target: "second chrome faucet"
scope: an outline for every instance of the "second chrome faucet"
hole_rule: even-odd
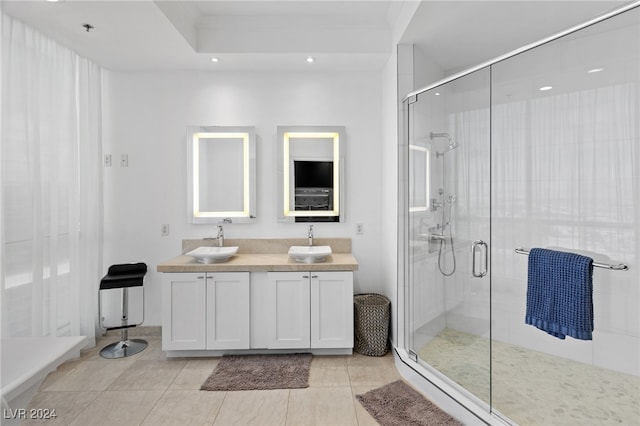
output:
[[[218,246],[221,247],[225,246],[224,245],[224,232],[223,225],[217,225],[218,232],[217,233]]]
[[[314,239],[313,230],[313,225],[309,225],[308,228],[308,244],[309,246],[313,246],[313,237]]]

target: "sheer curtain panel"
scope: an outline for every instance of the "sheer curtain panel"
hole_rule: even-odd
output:
[[[2,125],[1,129],[2,159],[2,337],[84,335],[94,342],[97,322],[97,291],[101,271],[102,220],[101,117],[101,68],[16,20],[2,13]]]

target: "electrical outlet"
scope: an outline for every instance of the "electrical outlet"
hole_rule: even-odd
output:
[[[123,154],[121,155],[121,159],[120,166],[123,167],[128,167],[128,156],[127,154]]]
[[[112,165],[112,158],[111,154],[105,154],[104,157],[104,166],[107,167],[111,167]]]
[[[162,224],[161,229],[161,236],[168,236],[169,234],[169,224]]]
[[[364,231],[363,224],[359,223],[360,224],[356,224],[356,234],[361,235],[365,232]]]

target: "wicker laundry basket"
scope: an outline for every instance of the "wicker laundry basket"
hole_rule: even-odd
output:
[[[389,299],[382,295],[370,293],[368,294],[359,294],[354,296],[354,330],[355,334],[354,345],[354,350],[359,353],[370,356],[384,356],[388,351],[388,336],[390,320],[390,303]]]

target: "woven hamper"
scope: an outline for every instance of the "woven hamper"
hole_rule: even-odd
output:
[[[382,295],[370,293],[371,294],[359,294],[354,296],[354,329],[355,333],[354,346],[354,350],[361,354],[371,356],[384,356],[388,351],[388,335],[390,319],[390,303],[389,299]]]

